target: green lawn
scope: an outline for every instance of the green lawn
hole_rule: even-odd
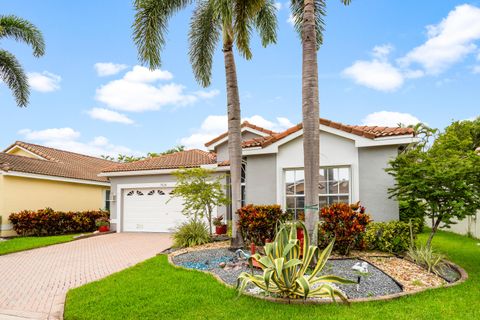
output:
[[[180,270],[169,265],[166,256],[159,256],[97,282],[69,291],[65,311],[66,320],[79,319],[256,319],[435,319],[480,319],[480,247],[477,240],[441,231],[434,240],[434,244],[437,249],[447,254],[449,258],[466,269],[469,274],[468,281],[455,287],[430,290],[419,294],[385,302],[354,303],[349,306],[343,305],[285,305],[272,303],[245,296],[238,298],[236,291],[220,284],[209,275],[194,271]],[[419,240],[426,240],[426,234],[421,234]]]
[[[13,238],[9,240],[0,242],[0,255],[37,248],[51,245],[61,243],[68,242],[74,240],[74,235],[61,235],[59,236],[31,237],[19,237]]]

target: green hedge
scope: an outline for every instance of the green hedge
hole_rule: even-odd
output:
[[[13,213],[8,217],[13,226],[13,230],[19,234],[24,236],[29,235],[40,236],[87,232],[91,232],[97,229],[95,221],[100,218],[109,219],[109,212],[99,210],[95,211],[69,212],[55,211],[49,208],[34,211],[30,210],[25,210],[17,213]]]
[[[408,223],[400,221],[390,221],[392,222],[372,223],[368,226],[365,237],[368,250],[378,250],[380,251],[398,254],[406,251],[410,244],[410,226]]]

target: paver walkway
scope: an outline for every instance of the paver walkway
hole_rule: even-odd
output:
[[[170,235],[157,233],[115,233],[75,241],[27,251],[0,256],[0,320],[7,319],[62,319],[66,293],[70,289],[97,280],[131,266],[152,257],[171,246],[171,240]]]

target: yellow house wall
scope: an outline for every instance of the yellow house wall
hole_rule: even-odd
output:
[[[7,228],[9,223],[8,217],[11,213],[23,210],[35,210],[49,207],[59,211],[71,211],[96,210],[104,207],[104,190],[108,190],[110,187],[45,180],[6,176],[0,176],[0,213],[3,229]],[[2,236],[12,235],[12,231],[3,230]]]

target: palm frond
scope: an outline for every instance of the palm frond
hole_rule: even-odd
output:
[[[325,24],[324,19],[326,15],[326,0],[314,0],[314,7],[315,21],[316,35],[317,51],[323,43],[323,34],[325,30]],[[301,38],[302,36],[303,24],[304,0],[291,0],[291,10],[294,23],[294,27]],[[348,0],[342,0],[345,1],[350,1]]]
[[[252,53],[250,49],[250,40],[252,29],[252,24],[251,24],[254,13],[252,9],[257,6],[252,6],[252,2],[256,2],[257,1],[241,0],[233,1],[233,14],[234,12],[233,30],[235,41],[236,46],[240,54],[244,56],[247,60],[252,58]]]
[[[269,44],[276,43],[277,39],[277,27],[278,29],[276,14],[277,9],[276,8],[273,0],[267,0],[261,8],[256,16],[254,23],[255,23],[255,27],[259,34],[263,45],[265,47]]]
[[[33,53],[35,57],[39,57],[44,55],[45,51],[45,44],[43,36],[41,32],[35,25],[24,19],[17,17],[13,15],[0,15],[0,38],[12,38],[17,41],[22,41],[29,45],[33,48]]]
[[[134,6],[136,11],[134,22],[132,26],[133,30],[133,38],[138,50],[139,60],[144,63],[148,64],[151,69],[153,69],[161,66],[161,58],[160,54],[165,44],[168,22],[171,16],[188,5],[194,0],[135,0]]]
[[[190,44],[189,53],[191,63],[196,80],[203,86],[206,87],[210,85],[211,78],[213,57],[215,49],[220,37],[220,22],[219,18],[215,13],[212,1],[206,0],[202,0],[198,5],[193,13],[190,25],[189,40]]]
[[[22,67],[17,60],[14,55],[4,50],[0,50],[0,78],[9,88],[12,92],[14,96],[18,106],[22,107],[26,107],[28,103],[29,92],[28,79],[24,72]]]

